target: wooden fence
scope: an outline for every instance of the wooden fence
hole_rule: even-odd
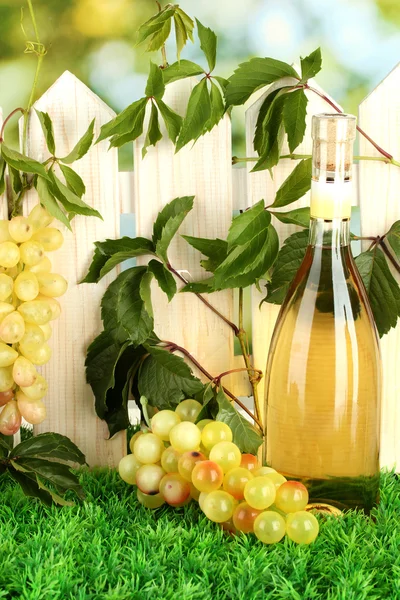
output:
[[[75,166],[87,185],[86,202],[100,211],[105,221],[77,216],[73,222],[73,235],[60,225],[65,237],[65,245],[52,256],[53,269],[68,278],[69,288],[62,300],[63,312],[61,318],[53,324],[52,359],[42,370],[50,385],[46,399],[48,417],[35,431],[57,431],[71,437],[85,453],[89,464],[115,466],[126,449],[125,435],[119,434],[109,441],[105,424],[96,417],[91,389],[85,382],[84,363],[87,346],[101,329],[100,300],[114,273],[96,285],[78,285],[90,262],[94,241],[119,236],[121,213],[135,213],[135,230],[130,235],[149,235],[155,217],[162,206],[179,195],[196,195],[194,208],[181,227],[180,233],[211,238],[226,236],[234,210],[246,208],[262,198],[271,203],[279,186],[298,162],[284,159],[274,169],[273,180],[267,172],[250,173],[251,168],[232,167],[231,125],[227,116],[212,131],[199,139],[193,148],[188,146],[175,155],[173,145],[166,137],[141,160],[142,137],[134,143],[134,174],[118,173],[117,150],[107,150],[107,140],[96,145]],[[233,332],[191,294],[177,295],[169,305],[155,286],[155,330],[161,337],[183,344],[213,375],[242,365],[242,358],[234,355]],[[72,74],[66,71],[37,102],[36,108],[48,112],[53,120],[58,154],[68,153],[95,116],[95,132],[114,115],[113,111]],[[354,203],[361,207],[361,225],[363,235],[382,234],[393,221],[400,218],[399,188],[400,170],[393,166],[368,161],[361,163]],[[382,340],[384,383],[382,410],[382,466],[400,466],[400,371],[397,364],[400,356],[400,326]],[[400,70],[400,65],[360,104],[360,124],[385,149],[400,157],[400,100],[395,91],[399,84]],[[259,311],[260,292],[251,289],[253,364],[264,371],[271,336],[279,307],[265,303]],[[176,269],[184,271],[189,278],[197,279],[206,276],[199,267],[200,254],[178,237],[171,246],[170,259]],[[182,114],[195,79],[172,83],[167,87],[166,100],[173,109]],[[42,162],[48,155],[37,115],[32,114],[29,125],[28,150],[30,155]],[[252,145],[255,122],[262,99],[270,89],[266,88],[250,99],[246,114],[246,136],[247,156],[255,155]],[[311,154],[310,122],[312,114],[328,111],[325,101],[311,92],[307,92],[309,98],[306,137],[297,152]],[[236,321],[234,293],[228,290],[210,296],[211,302],[232,320]],[[248,396],[250,392],[245,374],[232,374],[226,384],[237,396]],[[273,220],[282,241],[297,228]],[[374,148],[364,138],[360,138],[360,153],[374,156]],[[33,190],[24,206],[27,212],[39,200]],[[292,207],[309,204],[308,193]],[[6,215],[3,201],[2,218]]]

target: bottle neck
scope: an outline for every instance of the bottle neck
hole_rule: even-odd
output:
[[[331,249],[333,250],[337,248],[350,246],[350,219],[335,218],[331,220],[325,220],[322,218],[315,218],[311,217],[310,224],[309,245],[319,248]]]

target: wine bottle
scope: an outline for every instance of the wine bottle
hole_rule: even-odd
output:
[[[352,255],[350,244],[353,146],[356,130],[356,119],[353,115],[335,114],[320,114],[312,118],[313,149],[309,241],[303,262],[291,285],[280,311],[272,339],[267,364],[266,389],[267,463],[289,478],[300,480],[309,488],[310,501],[330,504],[342,509],[359,508],[368,513],[377,501],[379,492],[379,450],[381,369],[378,337],[367,295]]]

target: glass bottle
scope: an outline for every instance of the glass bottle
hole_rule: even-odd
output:
[[[267,460],[272,467],[286,476],[303,482],[309,489],[311,502],[325,502],[342,509],[358,507],[368,513],[378,499],[379,485],[380,382],[381,376],[379,341],[366,292],[352,255],[350,244],[353,144],[356,131],[356,119],[353,115],[335,114],[320,114],[312,118],[313,152],[309,242],[303,262],[291,285],[278,317],[271,343],[267,365],[266,388]]]

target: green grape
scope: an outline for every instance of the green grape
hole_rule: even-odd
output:
[[[284,476],[277,472],[275,473],[268,473],[264,475],[267,477],[274,483],[276,490],[284,483],[288,481],[287,480]]]
[[[190,482],[190,497],[196,501],[197,502],[199,502],[200,492],[193,484],[193,483]]]
[[[39,293],[36,298],[36,301],[44,302],[47,303],[51,311],[51,319],[49,320],[54,320],[58,319],[61,314],[61,306],[59,302],[54,298],[46,296],[43,295]]]
[[[30,271],[36,274],[39,273],[46,272],[50,272],[52,268],[52,265],[50,259],[46,256],[44,256],[39,262],[34,265],[29,267],[29,271]]]
[[[222,484],[224,475],[221,466],[214,462],[209,460],[198,462],[194,467],[192,473],[192,484],[201,492],[205,492],[207,493],[218,490]]]
[[[129,446],[131,453],[133,453],[134,445],[135,442],[138,437],[144,433],[141,429],[135,433],[131,438],[129,442]]]
[[[39,242],[43,247],[45,251],[53,251],[57,250],[62,246],[64,239],[63,234],[56,228],[47,227],[38,230],[33,234],[32,239]]]
[[[297,544],[310,544],[315,540],[319,532],[319,524],[317,519],[312,513],[305,511],[300,511],[298,512],[287,514],[286,525],[286,531],[289,538]]]
[[[0,324],[4,319],[5,317],[13,312],[14,312],[14,308],[12,304],[5,302],[0,302]]]
[[[39,229],[44,228],[51,224],[54,218],[46,209],[39,204],[37,204],[31,211],[28,216],[28,220],[32,226],[34,231],[36,231]]]
[[[224,491],[217,490],[217,491],[210,492],[204,500],[203,505],[203,511],[207,518],[214,522],[221,523],[227,521],[232,517],[235,506],[235,502],[231,495]]]
[[[296,481],[285,481],[277,490],[275,504],[281,510],[286,513],[292,513],[302,511],[306,506],[308,504],[309,496],[307,488],[301,483]]]
[[[9,232],[9,221],[7,220],[0,220],[0,243],[7,241],[13,241],[13,240]]]
[[[18,309],[24,320],[28,323],[39,325],[43,325],[52,319],[52,311],[50,306],[48,302],[33,300],[34,301],[25,302],[20,305]]]
[[[134,449],[134,454],[139,462],[146,464],[153,464],[160,461],[164,448],[163,442],[159,437],[152,433],[147,433],[138,437],[135,442],[133,447]]]
[[[52,328],[50,324],[51,323],[46,323],[46,324],[38,326],[42,331],[44,335],[44,341],[48,341],[50,338],[52,334]]]
[[[156,509],[160,507],[166,502],[160,493],[153,495],[148,495],[142,492],[138,488],[137,495],[138,501],[145,507],[149,509]]]
[[[241,462],[240,466],[245,468],[252,472],[253,476],[254,475],[256,470],[260,468],[260,466],[257,457],[253,455],[248,453],[243,453],[245,454],[242,454]]]
[[[0,243],[0,266],[7,268],[14,267],[19,262],[20,258],[20,254],[19,247],[13,242],[7,242],[9,241]]]
[[[265,511],[256,517],[254,524],[254,533],[259,540],[265,544],[271,544],[279,542],[285,536],[286,526],[285,520],[279,513],[272,511]]]
[[[175,411],[179,416],[181,421],[186,421],[194,423],[202,409],[202,405],[197,401],[193,399],[188,399],[183,401],[176,407]]]
[[[60,275],[56,273],[42,272],[37,273],[37,277],[39,284],[40,294],[53,298],[62,296],[67,290],[68,284],[65,278]]]
[[[201,432],[194,423],[184,421],[174,426],[170,431],[170,443],[177,451],[182,453],[188,451],[198,450],[200,445],[201,437]]]
[[[211,419],[203,419],[197,423],[196,424],[197,426],[200,430],[202,432],[204,428],[207,424],[211,423],[214,421]]]
[[[25,387],[29,387],[33,385],[37,380],[38,374],[32,362],[23,356],[18,356],[13,364],[12,375],[15,382],[18,386]]]
[[[0,324],[0,336],[1,340],[7,344],[15,344],[21,340],[25,332],[25,325],[24,320],[21,315],[17,311],[13,311],[2,320]]]
[[[20,341],[20,343],[28,350],[32,350],[43,344],[45,341],[45,337],[43,332],[41,328],[37,325],[30,323],[25,323],[25,331],[24,335]]]
[[[168,473],[178,472],[178,464],[179,458],[183,455],[180,453],[171,446],[163,452],[161,459],[161,465],[167,474]]]
[[[251,474],[249,470],[243,467],[235,467],[227,472],[224,477],[223,484],[223,489],[231,495],[238,500],[242,500],[244,497],[244,488],[247,482],[254,478],[252,474]]]
[[[222,468],[225,474],[232,468],[239,467],[241,460],[241,454],[239,449],[234,443],[226,441],[227,442],[220,442],[213,446],[210,452],[209,458],[213,461],[218,463]],[[205,427],[203,434],[206,429]]]
[[[0,367],[5,367],[10,366],[14,364],[18,357],[18,353],[10,346],[0,341]]]
[[[12,293],[13,289],[14,283],[13,279],[8,275],[4,273],[0,273],[0,301],[4,301],[8,299]]]
[[[200,509],[204,512],[204,502],[209,493],[206,492],[200,492],[198,501]],[[195,489],[197,489],[196,487]]]
[[[36,425],[42,423],[46,417],[46,408],[42,400],[43,399],[33,399],[26,396],[22,391],[17,391],[16,397],[18,408],[21,415],[29,424]]]
[[[136,474],[138,470],[142,465],[137,459],[135,455],[129,454],[121,459],[118,466],[118,471],[121,478],[127,483],[132,485],[136,485]]]
[[[0,392],[0,407],[4,406],[6,404],[11,400],[14,398],[15,393],[13,389],[12,388],[3,392]]]
[[[20,428],[22,419],[17,404],[16,400],[10,400],[5,406],[0,414],[0,433],[7,436],[14,435]]]
[[[20,243],[28,241],[31,237],[33,232],[33,228],[31,224],[27,218],[22,216],[17,216],[12,218],[9,222],[9,232],[14,241]]]
[[[213,421],[205,426],[202,432],[201,440],[205,448],[210,451],[217,443],[225,441],[232,442],[233,437],[232,432],[230,428],[227,424],[217,421]]]
[[[254,508],[261,510],[268,508],[275,501],[276,491],[273,482],[265,476],[261,476],[259,477],[255,477],[246,483],[244,490],[244,497],[247,503]]]
[[[152,417],[151,422],[151,428],[154,434],[158,435],[163,441],[169,441],[169,435],[172,428],[176,425],[182,421],[179,416],[176,412],[169,410],[161,410]]]
[[[270,467],[264,466],[261,467],[255,470],[254,475],[256,477],[267,475],[271,473],[275,473],[278,472],[274,469]]]
[[[162,467],[156,464],[145,464],[140,467],[136,473],[136,484],[143,493],[153,495],[159,492],[160,487],[160,483],[162,479],[166,473]]]
[[[178,473],[167,473],[162,479],[160,483],[160,492],[167,503],[173,506],[180,505],[188,499],[190,495],[190,484]]]
[[[21,386],[21,391],[29,398],[35,400],[43,398],[47,394],[48,386],[47,382],[43,376],[37,373],[36,381],[30,386],[24,387]]]
[[[41,344],[41,345],[31,349],[26,348],[24,344],[20,342],[19,346],[19,350],[21,354],[35,365],[41,366],[45,364],[50,360],[52,352],[50,346],[46,343]],[[1,323],[0,328],[1,330]]]
[[[20,250],[20,260],[28,267],[32,267],[38,264],[44,257],[44,248],[39,242],[30,240],[21,244],[19,248]]]
[[[28,271],[22,271],[17,277],[14,284],[14,290],[16,295],[19,300],[24,301],[29,301],[33,300],[38,296],[39,292],[39,285],[38,280],[35,274]]]
[[[205,455],[200,452],[196,451],[190,451],[184,453],[180,458],[178,462],[178,470],[181,476],[187,481],[192,482],[192,472],[196,464],[199,462],[206,460]]]
[[[252,507],[246,502],[242,502],[235,507],[233,515],[233,523],[236,529],[244,533],[249,533],[253,532],[254,528],[254,522],[256,518],[260,515],[260,511]]]

